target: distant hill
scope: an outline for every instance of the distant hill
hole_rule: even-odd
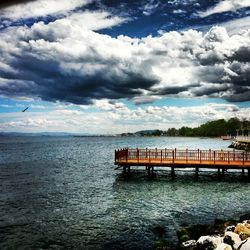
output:
[[[180,128],[170,128],[166,131],[157,129],[153,130],[146,130],[138,131],[134,133],[124,133],[120,136],[178,136],[201,137],[218,137],[228,135],[232,136],[241,135],[247,135],[250,128],[250,120],[240,120],[237,118],[230,118],[229,120],[219,119],[220,120],[210,121],[205,123],[197,127],[193,128],[188,127],[184,126]]]
[[[144,130],[138,131],[134,133],[122,133],[121,136],[160,136],[164,135],[164,131],[157,129],[153,130]]]
[[[14,137],[15,136],[28,136],[32,137],[39,136],[73,136],[73,134],[64,132],[47,132],[33,133],[29,133],[13,132],[0,132],[0,136],[10,136]]]

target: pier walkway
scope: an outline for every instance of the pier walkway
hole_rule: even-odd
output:
[[[141,166],[145,166],[147,171],[148,171],[148,175],[152,174],[156,166],[157,167],[170,167],[172,176],[175,176],[175,168],[195,168],[196,176],[198,176],[199,169],[205,168],[208,169],[217,169],[219,174],[221,170],[223,175],[227,169],[241,169],[244,175],[244,170],[248,170],[248,176],[250,179],[250,153],[248,152],[237,151],[211,150],[193,150],[185,149],[187,150],[167,149],[131,149],[125,148],[123,149],[115,150],[115,165],[122,167],[124,172],[130,172],[130,167],[133,166],[137,167]]]

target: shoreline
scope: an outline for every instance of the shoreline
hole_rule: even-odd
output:
[[[234,219],[230,218],[226,220],[215,219],[213,224],[199,224],[191,226],[182,227],[178,230],[176,232],[178,240],[177,242],[172,242],[165,238],[163,238],[164,232],[165,234],[165,229],[159,226],[154,230],[157,230],[160,237],[155,243],[154,248],[156,250],[207,250],[205,249],[214,250],[250,250],[250,211],[245,214],[239,217],[239,219]]]

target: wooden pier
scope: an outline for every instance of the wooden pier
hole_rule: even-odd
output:
[[[149,176],[153,174],[155,169],[158,167],[167,167],[171,168],[171,173],[172,177],[175,177],[175,169],[180,168],[186,169],[187,168],[195,168],[195,175],[198,179],[198,174],[200,169],[218,169],[218,175],[224,175],[225,171],[229,169],[236,169],[241,170],[243,175],[247,171],[248,178],[250,179],[250,153],[241,151],[207,150],[193,150],[185,149],[187,150],[167,149],[131,149],[125,148],[123,149],[115,150],[115,165],[122,167],[125,174],[130,172],[131,167],[134,166],[135,167],[144,166]]]

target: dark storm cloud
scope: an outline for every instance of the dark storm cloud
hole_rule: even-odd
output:
[[[137,87],[140,82],[146,83],[151,85],[155,83],[154,79],[150,80],[145,78],[141,75],[136,75],[135,78],[131,77],[125,81],[115,85],[115,81],[116,82],[120,81],[120,78],[115,79],[111,80],[107,79],[102,74],[84,78],[82,77],[76,77],[60,78],[56,81],[51,83],[51,87],[45,86],[40,92],[40,97],[45,100],[54,101],[58,100],[78,104],[87,104],[91,103],[93,99],[102,99],[106,98],[110,99],[131,98],[142,93]],[[70,84],[67,83],[70,82]]]
[[[181,86],[176,86],[163,88],[159,90],[155,91],[153,91],[154,94],[161,95],[175,95],[180,93],[186,91],[190,90],[192,87],[196,87],[200,85],[194,84],[193,85]]]
[[[224,84],[216,85],[212,85],[212,86],[208,84],[205,84],[199,88],[194,88],[192,91],[192,93],[196,96],[200,97],[201,96],[210,96],[219,97],[215,94],[222,93],[228,90],[228,86]]]
[[[241,62],[250,62],[250,47],[243,46],[241,47],[236,51],[235,52],[233,56],[229,58],[232,60],[235,60]]]
[[[215,27],[208,32],[205,36],[201,47],[194,54],[198,64],[200,64],[199,70],[195,73],[196,79],[203,83],[200,88],[194,88],[190,90],[194,96],[219,96],[230,101],[249,101],[250,99],[249,93],[250,71],[250,45],[248,41],[249,34],[246,31],[241,37],[240,35],[229,37],[225,29],[220,27]],[[242,41],[249,45],[242,46]],[[232,42],[232,47],[228,46]]]
[[[192,94],[196,96],[209,96],[214,97],[219,96],[229,101],[235,102],[248,101],[250,100],[250,95],[245,93],[250,93],[248,88],[250,80],[250,69],[249,64],[241,63],[235,61],[231,64],[229,64],[227,69],[225,69],[225,65],[223,64],[214,65],[210,64],[210,66],[202,67],[197,74],[197,78],[203,83],[200,87],[196,87],[191,89]]]
[[[86,57],[81,63],[95,62],[105,65],[104,69],[89,75],[77,75],[76,72],[73,74],[66,74],[60,67],[60,62],[52,59],[44,61],[28,53],[23,53],[22,56],[13,57],[11,65],[16,69],[19,69],[15,72],[5,72],[0,70],[1,76],[8,80],[9,84],[0,86],[0,93],[1,93],[7,96],[18,96],[39,97],[45,100],[54,102],[58,100],[78,104],[87,104],[91,103],[93,99],[101,99],[106,98],[110,99],[131,98],[141,94],[141,86],[148,89],[158,82],[157,78],[143,73],[134,72],[131,70],[120,68],[116,68],[116,72],[112,72],[111,68],[114,68],[116,60],[104,61],[100,57],[100,60]],[[22,78],[22,82],[18,81]]]
[[[224,81],[228,81],[228,79],[224,79],[225,74],[226,75],[225,71],[223,67],[223,65],[215,65],[217,66],[212,65],[211,67],[211,65],[206,67],[201,67],[197,73],[197,78],[201,80],[199,81],[210,83],[217,83],[221,84],[226,82]]]
[[[129,37],[122,36],[115,38],[89,30],[87,26],[83,28],[82,20],[84,12],[79,15],[74,15],[46,24],[40,22],[30,27],[16,27],[1,32],[0,49],[0,94],[10,97],[24,96],[29,97],[39,97],[44,100],[55,101],[61,101],[78,104],[88,104],[97,99],[113,99],[128,98],[134,100],[138,103],[144,100],[151,101],[160,96],[177,95],[184,94],[190,96],[212,96],[220,97],[233,101],[245,101],[250,99],[248,92],[250,70],[249,63],[249,36],[247,32],[239,36],[229,37],[225,29],[216,27],[206,34],[191,30],[182,33],[176,32],[166,33],[158,37],[148,37],[141,39],[133,39]],[[97,23],[110,22],[110,17],[103,16],[103,21],[96,17],[89,23]],[[244,47],[241,42],[245,40]]]
[[[249,101],[250,91],[250,90],[245,88],[244,90],[243,88],[241,92],[234,92],[234,94],[227,97],[225,99],[231,102],[240,102]]]
[[[198,54],[197,58],[200,64],[205,66],[208,65],[212,65],[220,63],[223,63],[224,62],[224,58],[222,58],[218,55],[215,53],[207,53],[207,54],[200,56]]]
[[[232,71],[236,73],[236,75],[231,76],[231,79],[233,83],[237,86],[250,86],[250,62],[246,63],[233,62],[230,68]]]

